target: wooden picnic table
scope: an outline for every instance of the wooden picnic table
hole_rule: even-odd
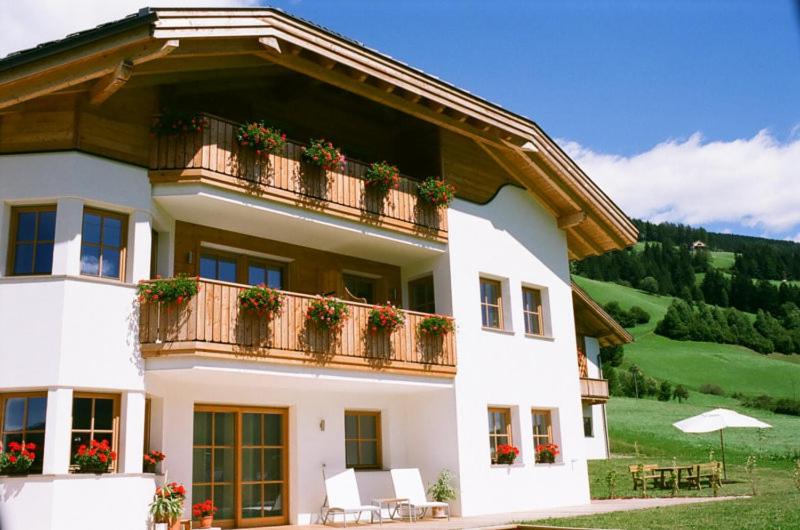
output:
[[[691,478],[696,465],[679,465],[675,466],[658,466],[653,470],[661,475],[659,481],[662,488],[666,488],[666,483],[667,475],[674,471],[677,473],[677,478],[679,485],[682,479],[682,475],[685,471]]]

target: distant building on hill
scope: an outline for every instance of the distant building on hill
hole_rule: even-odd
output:
[[[694,251],[701,250],[707,250],[707,245],[702,241],[698,240],[690,244],[690,250]]]

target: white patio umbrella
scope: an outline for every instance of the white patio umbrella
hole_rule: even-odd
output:
[[[725,463],[725,456],[723,432],[725,428],[770,428],[772,426],[755,418],[744,415],[732,410],[722,408],[718,408],[703,413],[677,422],[672,425],[682,431],[688,433],[703,433],[719,431],[721,447],[724,478],[727,480],[727,475]]]

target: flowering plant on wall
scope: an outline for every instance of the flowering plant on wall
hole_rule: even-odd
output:
[[[3,451],[2,444],[0,444],[0,474],[10,475],[26,473],[30,468],[35,460],[36,456],[34,452],[37,446],[33,443],[22,444],[17,442],[9,442],[7,445],[7,450]]]
[[[203,502],[197,503],[192,506],[192,514],[195,519],[200,519],[201,523],[200,528],[211,528],[214,514],[219,510],[214,505],[212,500],[208,499]]]
[[[330,142],[323,138],[321,139],[310,139],[308,146],[302,148],[302,157],[309,163],[317,166],[327,171],[334,171],[342,169],[345,163],[345,158],[341,151]]]
[[[338,330],[342,326],[349,315],[349,310],[346,304],[342,301],[332,297],[319,297],[311,302],[306,312],[306,321],[320,328],[328,330]]]
[[[151,127],[151,134],[157,136],[165,136],[174,135],[187,132],[202,132],[208,125],[208,118],[201,113],[195,112],[178,112],[165,110],[162,114],[156,117]]]
[[[184,275],[180,275],[174,278],[162,279],[158,276],[156,280],[146,282],[142,281],[137,286],[137,292],[140,302],[176,302],[180,304],[188,300],[198,293],[198,278]]]
[[[454,198],[456,190],[455,187],[445,182],[444,178],[436,177],[429,177],[419,184],[417,188],[417,193],[421,200],[426,203],[437,207],[448,206]]]
[[[390,333],[402,326],[405,321],[405,315],[403,311],[387,301],[387,305],[377,306],[370,310],[368,317],[368,325],[370,332],[375,333],[379,331],[383,331]]]
[[[540,444],[535,447],[536,457],[536,462],[541,463],[554,463],[556,458],[560,453],[558,445],[553,443],[548,443],[546,444]]]
[[[166,458],[165,454],[159,451],[153,450],[149,450],[143,457],[144,462],[145,472],[155,472],[156,467],[158,463],[162,462]]]
[[[107,439],[102,441],[92,440],[89,446],[84,445],[80,445],[77,452],[73,457],[73,462],[78,468],[78,472],[83,473],[104,473],[108,471],[110,467],[117,457],[116,453],[111,448]]]
[[[150,505],[150,512],[155,523],[162,523],[173,524],[180,520],[183,513],[183,505],[186,495],[186,491],[184,486],[176,482],[172,482],[161,487],[157,487],[154,496],[153,500]]]
[[[246,123],[240,126],[237,132],[237,139],[240,145],[252,148],[258,156],[266,157],[270,154],[275,154],[281,151],[286,144],[286,135],[276,128],[271,127],[267,127],[263,121]]]
[[[418,332],[423,335],[434,336],[440,336],[450,332],[454,331],[455,327],[452,318],[441,315],[432,315],[421,320],[418,325]]]
[[[513,464],[519,454],[519,449],[513,445],[503,444],[499,444],[496,448],[495,456],[495,460],[497,464],[506,464],[510,465]]]
[[[240,292],[238,297],[240,308],[256,313],[260,316],[265,316],[270,319],[281,311],[284,301],[284,295],[275,289],[270,288],[263,284],[247,288]]]
[[[398,189],[400,184],[400,174],[398,168],[384,161],[372,163],[366,171],[364,178],[367,188],[374,189],[384,193],[391,189]]]

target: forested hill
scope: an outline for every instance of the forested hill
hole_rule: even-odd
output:
[[[709,232],[702,228],[697,228],[681,224],[667,223],[653,223],[636,219],[631,219],[639,230],[639,240],[657,242],[670,241],[675,244],[689,244],[695,241],[702,241],[711,249],[720,251],[741,252],[744,247],[755,245],[764,245],[780,251],[787,250],[796,252],[800,250],[800,244],[791,241],[779,240],[744,235]]]

